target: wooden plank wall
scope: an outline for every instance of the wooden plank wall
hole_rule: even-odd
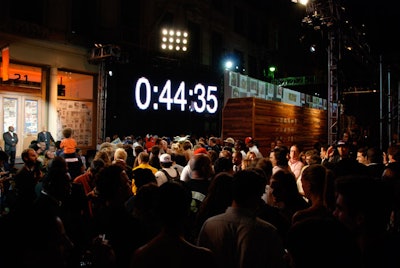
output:
[[[289,146],[295,143],[300,145],[303,150],[311,149],[316,142],[327,143],[327,111],[316,109],[301,107],[288,104],[251,97],[246,98],[233,98],[229,99],[223,109],[222,116],[222,139],[229,137],[244,140],[246,136],[251,136],[257,142],[262,153],[265,156],[269,155],[270,147],[271,142],[279,138],[283,140],[285,146]]]

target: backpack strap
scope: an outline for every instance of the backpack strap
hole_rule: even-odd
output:
[[[160,171],[162,171],[164,173],[168,180],[178,180],[180,179],[180,175],[176,167],[173,168],[176,170],[177,175],[174,177],[171,176],[165,169],[161,168]]]
[[[177,167],[174,167],[175,170],[177,175],[176,174],[176,179],[179,180],[180,178],[180,174]]]
[[[161,168],[160,171],[162,171],[165,175],[167,177],[168,181],[172,180],[172,178],[167,171]]]

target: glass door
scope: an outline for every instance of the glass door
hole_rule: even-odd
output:
[[[18,140],[16,156],[16,163],[20,162],[20,156],[23,150],[29,147],[32,141],[36,140],[39,129],[41,105],[40,104],[40,97],[34,97],[18,95],[0,94],[0,124],[3,126],[0,138],[0,145],[4,150],[4,142],[2,134],[7,131],[9,126],[14,126],[15,132],[18,136]]]

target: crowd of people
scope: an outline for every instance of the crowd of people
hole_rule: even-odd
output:
[[[52,141],[48,144],[42,141],[23,150],[21,157],[24,164],[11,178],[6,176],[10,171],[9,154],[0,150],[1,202],[0,228],[1,232],[0,267],[115,267],[119,268],[152,267],[270,267],[274,268],[331,267],[400,267],[400,256],[396,253],[400,240],[400,145],[394,144],[385,150],[372,146],[355,146],[346,137],[330,146],[316,142],[313,148],[304,149],[301,144],[287,144],[277,139],[268,151],[263,152],[258,149],[256,140],[251,137],[240,139],[212,137],[194,138],[190,136],[162,137],[151,135],[144,137],[120,136],[99,140],[94,157],[83,157],[73,137],[73,129],[65,128],[60,143]],[[51,157],[46,156],[46,151],[52,151]]]

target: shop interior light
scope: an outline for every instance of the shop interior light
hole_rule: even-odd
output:
[[[307,3],[310,1],[306,0],[292,0],[293,3],[296,3],[304,5],[304,6],[308,4]]]

